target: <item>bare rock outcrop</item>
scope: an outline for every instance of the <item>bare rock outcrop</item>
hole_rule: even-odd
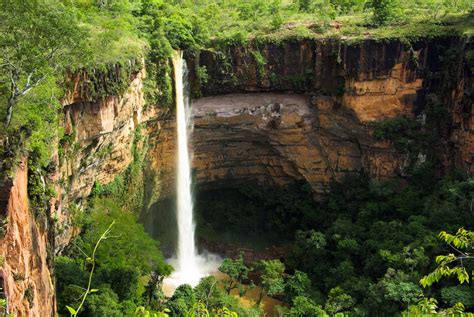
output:
[[[73,99],[73,103],[64,105],[64,124],[67,141],[62,144],[64,154],[61,160],[61,173],[69,197],[73,199],[86,198],[89,194],[95,181],[105,184],[109,183],[117,176],[126,169],[133,159],[131,149],[134,137],[134,132],[140,125],[156,116],[156,107],[145,107],[143,88],[143,79],[146,71],[142,70],[134,76],[129,86],[122,96],[108,96],[91,102],[77,97]]]
[[[7,311],[18,316],[29,316],[33,317],[56,316],[55,291],[48,258],[51,254],[50,245],[48,238],[48,228],[41,227],[34,217],[29,207],[28,192],[28,176],[27,159],[23,158],[10,181],[3,182],[0,187],[2,192],[7,193],[7,197],[2,198],[2,204],[6,209],[1,211],[8,221],[2,228],[2,236],[0,240],[0,254],[3,264],[0,269],[0,284],[7,299]]]
[[[202,98],[193,103],[194,127],[193,143],[194,153],[194,163],[198,183],[203,185],[232,180],[247,179],[271,184],[282,185],[298,180],[303,180],[310,184],[315,192],[321,194],[325,191],[331,180],[338,179],[346,173],[365,169],[375,177],[391,177],[396,174],[402,159],[386,142],[380,142],[371,137],[367,127],[359,123],[353,112],[337,105],[330,97],[312,97],[296,94],[258,93],[254,94],[236,94]]]

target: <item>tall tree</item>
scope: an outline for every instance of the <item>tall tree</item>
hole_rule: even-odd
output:
[[[77,19],[71,7],[67,7],[57,0],[22,1],[13,0],[5,0],[0,11],[0,91],[4,92],[6,99],[2,101],[6,110],[5,127],[10,125],[15,105],[48,77],[53,76],[66,67],[71,65],[78,54],[80,45],[84,37]]]
[[[450,234],[444,231],[440,232],[439,238],[447,244],[454,252],[447,255],[440,255],[436,257],[437,266],[434,271],[425,276],[420,280],[420,284],[424,287],[429,286],[439,281],[442,277],[454,276],[457,278],[460,284],[469,283],[472,278],[469,273],[474,274],[474,271],[471,272],[470,261],[474,260],[474,232],[461,228],[454,234]]]
[[[239,257],[234,260],[228,258],[224,259],[224,260],[218,270],[228,275],[228,278],[224,281],[225,285],[224,287],[228,295],[234,288],[241,288],[244,280],[248,278],[248,273],[250,272],[250,268],[245,265],[242,254],[240,254]]]
[[[257,269],[260,274],[260,283],[261,291],[257,300],[256,304],[259,306],[264,295],[273,296],[282,293],[284,290],[284,280],[283,275],[285,268],[284,264],[279,260],[261,260],[257,268]]]

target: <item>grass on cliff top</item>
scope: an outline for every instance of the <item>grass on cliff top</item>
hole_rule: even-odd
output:
[[[120,14],[116,14],[91,7],[92,8],[82,8],[80,16],[82,17],[81,24],[88,33],[88,47],[85,47],[87,59],[83,61],[83,66],[90,67],[100,66],[117,63],[123,63],[129,60],[144,57],[147,44],[145,40],[140,38],[136,20],[129,12],[120,12]]]
[[[237,31],[228,30],[220,34],[216,39],[229,43],[235,43],[254,39],[260,42],[281,42],[288,39],[311,39],[338,38],[346,42],[356,42],[366,39],[382,40],[399,39],[403,41],[409,41],[421,38],[429,38],[452,35],[469,36],[474,35],[474,13],[451,13],[437,19],[427,16],[420,15],[397,21],[393,21],[390,25],[378,26],[371,26],[372,14],[368,13],[361,14],[340,16],[333,20],[323,19],[312,19],[303,15],[297,20],[287,22],[276,29],[267,28],[257,29],[250,32],[243,32],[241,28]]]
[[[88,32],[87,60],[83,65],[89,67],[125,61],[134,58],[144,57],[151,42],[156,41],[153,24],[161,29],[172,46],[197,48],[209,46],[209,39],[215,39],[222,44],[240,44],[253,39],[264,42],[279,42],[294,38],[338,38],[344,41],[355,42],[365,39],[400,39],[408,41],[423,37],[432,37],[448,35],[474,35],[474,5],[465,0],[459,0],[455,6],[449,0],[390,0],[397,7],[391,11],[385,25],[374,25],[374,11],[368,7],[369,0],[353,0],[309,1],[309,10],[301,10],[301,0],[239,0],[227,1],[205,0],[182,0],[178,3],[169,1],[154,6],[143,2],[142,8],[132,0],[118,0],[109,4],[98,5],[90,1],[84,1],[69,5],[74,7],[82,24]],[[159,45],[154,49],[165,52],[165,45]]]
[[[200,15],[206,15],[211,22],[209,26],[209,32],[216,41],[225,44],[238,44],[254,39],[265,42],[279,42],[293,38],[339,38],[345,41],[358,41],[369,38],[378,40],[391,39],[411,40],[422,37],[433,37],[449,35],[474,35],[474,4],[463,0],[453,2],[445,0],[387,0],[391,9],[383,23],[374,18],[374,11],[370,7],[370,1],[359,0],[347,1],[334,0],[328,1],[306,1],[286,0],[276,1],[250,0],[246,1],[236,0],[231,2],[221,2],[217,8],[211,1],[203,1],[198,4],[186,4]],[[300,3],[308,3],[310,8],[303,10]]]

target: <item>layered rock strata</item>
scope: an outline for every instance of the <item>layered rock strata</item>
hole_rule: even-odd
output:
[[[441,38],[423,39],[407,44],[397,40],[389,41],[364,40],[356,43],[348,43],[335,39],[303,40],[289,40],[277,43],[266,43],[255,45],[232,45],[212,51],[205,51],[190,60],[191,69],[206,68],[208,75],[208,82],[199,84],[197,73],[192,74],[193,86],[205,96],[215,96],[234,93],[276,92],[293,93],[300,93],[312,96],[329,96],[335,108],[340,107],[354,115],[354,123],[364,124],[401,115],[415,117],[422,116],[431,95],[435,94],[447,111],[446,118],[449,122],[446,129],[440,132],[445,143],[436,151],[442,155],[446,171],[456,166],[468,174],[473,173],[473,137],[472,120],[473,88],[472,77],[474,58],[472,39],[454,36]]]
[[[33,215],[29,205],[28,194],[28,176],[27,159],[23,158],[12,178],[5,179],[0,185],[1,191],[6,194],[0,201],[5,210],[2,210],[2,219],[6,219],[2,226],[2,235],[0,239],[0,256],[2,264],[0,271],[0,286],[7,300],[7,311],[17,316],[29,316],[33,317],[56,316],[55,291],[50,263],[51,249],[49,234],[51,229],[40,225]]]
[[[118,175],[126,169],[133,159],[131,149],[133,142],[134,132],[138,127],[156,116],[156,107],[145,107],[143,88],[143,78],[145,74],[144,70],[135,75],[126,91],[121,96],[109,96],[93,101],[88,101],[81,98],[79,94],[70,94],[77,97],[64,100],[64,125],[65,133],[69,138],[63,145],[64,156],[61,161],[61,174],[70,198],[75,199],[87,198],[95,181],[104,184],[109,183]]]
[[[299,94],[257,93],[255,94],[235,94],[202,98],[193,103],[194,126],[193,147],[197,182],[202,185],[240,180],[255,181],[269,184],[282,185],[303,180],[310,184],[316,193],[322,194],[331,180],[337,179],[346,173],[364,169],[371,172],[374,177],[387,177],[395,175],[401,163],[400,156],[396,155],[387,142],[380,142],[371,137],[366,127],[360,124],[352,111],[334,104],[330,97],[311,97]]]

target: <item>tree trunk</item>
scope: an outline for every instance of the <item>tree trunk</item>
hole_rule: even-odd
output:
[[[13,107],[16,102],[15,98],[12,96],[8,99],[7,108],[7,112],[5,124],[5,128],[8,128],[11,122]]]
[[[257,307],[259,307],[263,298],[264,292],[264,290],[262,289],[257,300],[257,304],[256,302]]]

